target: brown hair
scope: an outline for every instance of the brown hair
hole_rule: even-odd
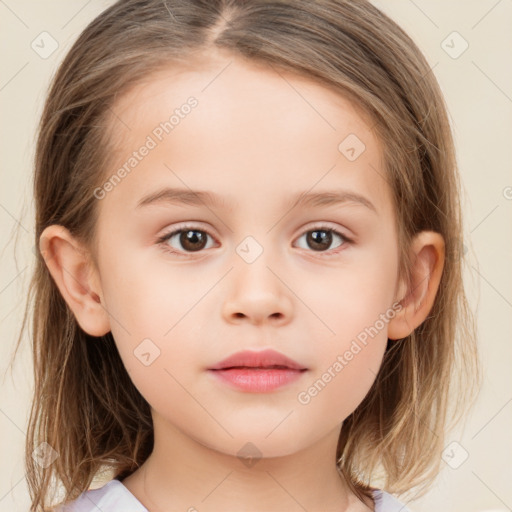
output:
[[[383,478],[383,488],[399,494],[416,489],[416,495],[425,490],[439,470],[446,429],[459,421],[480,380],[474,321],[463,289],[463,232],[454,146],[443,98],[430,67],[413,41],[389,18],[365,0],[122,0],[114,4],[89,24],[72,47],[54,77],[39,126],[35,161],[36,245],[45,227],[60,223],[87,244],[93,244],[98,202],[92,192],[100,184],[111,163],[113,143],[108,128],[116,98],[155,71],[169,65],[193,65],[194,60],[216,46],[240,57],[307,77],[350,98],[369,115],[384,149],[386,177],[393,193],[401,255],[399,273],[410,279],[409,246],[413,236],[421,230],[432,230],[444,236],[447,257],[437,295],[430,316],[407,338],[388,343],[383,363],[369,394],[343,424],[336,455],[339,468],[355,491],[368,495],[376,478]],[[26,466],[33,511],[47,507],[54,480],[64,485],[66,502],[88,488],[99,471],[108,468],[120,479],[132,473],[152,453],[153,435],[150,409],[125,370],[110,333],[98,340],[81,329],[54,283],[42,257],[38,254],[26,307],[22,333],[31,313],[35,385],[26,445]],[[44,440],[60,455],[45,469],[32,460],[32,451]]]

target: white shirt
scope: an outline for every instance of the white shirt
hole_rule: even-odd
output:
[[[149,512],[127,488],[121,481],[114,479],[97,489],[89,490],[84,492],[75,500],[64,506],[57,508],[57,512]],[[373,496],[375,503],[375,512],[410,512],[406,507],[390,494],[381,490],[373,490]]]

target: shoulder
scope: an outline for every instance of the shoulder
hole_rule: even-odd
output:
[[[123,512],[148,512],[147,510],[123,484],[119,481],[114,479],[97,489],[88,490],[84,492],[75,500],[65,505],[61,505],[56,512],[96,512],[100,510],[103,512],[115,512],[119,510],[119,507],[123,507]],[[373,497],[375,504],[375,512],[411,512],[408,508],[389,493],[379,489],[373,489]]]
[[[56,512],[97,512],[100,510],[103,512],[116,512],[120,510],[124,512],[148,512],[147,510],[123,484],[118,480],[114,479],[99,488],[85,491],[75,500],[56,509]]]
[[[373,497],[375,504],[375,512],[411,512],[404,504],[399,501],[393,496],[385,491],[378,489],[373,489]]]

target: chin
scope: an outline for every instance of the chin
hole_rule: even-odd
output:
[[[234,437],[227,440],[212,443],[210,438],[208,443],[203,443],[205,446],[223,454],[238,458],[248,467],[252,467],[254,463],[263,458],[267,458],[285,457],[296,453],[307,447],[310,443],[307,438],[294,436],[292,432],[288,429],[283,429],[282,432],[274,432],[268,435],[275,426],[260,432],[254,429],[240,429],[244,431],[236,433],[232,430],[230,430]]]

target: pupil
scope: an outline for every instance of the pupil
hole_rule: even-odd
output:
[[[312,249],[317,250],[327,249],[330,245],[332,240],[332,233],[324,230],[317,230],[309,232],[311,233],[308,236],[308,242],[312,248]]]
[[[180,242],[184,248],[188,250],[195,251],[199,250],[203,248],[205,244],[205,238],[204,233],[196,230],[189,230],[181,233]],[[199,248],[197,245],[199,242]]]
[[[201,250],[205,244],[206,238],[201,231],[193,230],[183,231],[180,237],[180,242],[185,249],[193,251]],[[313,230],[308,235],[308,243],[312,248],[314,250],[323,250],[329,247],[332,242],[332,233],[324,230]]]

